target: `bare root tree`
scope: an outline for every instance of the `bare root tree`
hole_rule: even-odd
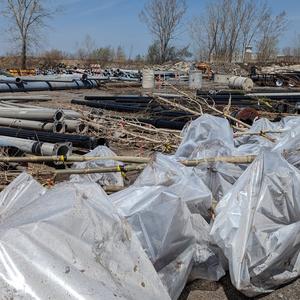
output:
[[[257,43],[258,57],[257,56],[258,61],[265,62],[275,58],[277,54],[277,47],[280,36],[286,27],[286,14],[287,13],[283,12],[278,15],[274,17],[270,13],[266,15],[260,27],[260,37]]]
[[[11,24],[10,29],[10,33],[13,39],[13,41],[17,42],[20,47],[21,51],[21,67],[26,70],[26,66],[28,51],[32,45],[36,45],[38,42],[40,30],[46,26],[45,21],[52,16],[58,10],[51,10],[50,8],[46,8],[43,0],[1,0],[4,5],[3,13],[7,18]]]
[[[140,15],[141,20],[145,23],[152,34],[154,35],[155,39],[159,41],[160,61],[162,63],[168,60],[168,50],[171,40],[175,38],[178,29],[182,19],[185,13],[187,8],[186,4],[186,0],[150,0],[145,6]]]
[[[273,19],[270,9],[265,2],[258,2],[254,0],[215,0],[209,2],[206,7],[205,12],[202,16],[194,18],[190,26],[190,32],[198,54],[200,54],[200,58],[205,59],[210,61],[215,60],[219,60],[232,62],[234,60],[242,60],[244,57],[244,52],[246,47],[254,43],[259,39],[262,39],[262,33],[267,24],[271,26]],[[281,19],[281,13],[276,19]],[[275,31],[280,33],[280,30]]]

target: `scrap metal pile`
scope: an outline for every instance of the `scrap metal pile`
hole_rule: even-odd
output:
[[[245,113],[233,113],[241,101],[236,94],[216,93],[193,94],[173,88],[175,95],[153,94],[138,96],[88,96],[83,100],[72,100],[72,109],[51,109],[25,104],[23,100],[1,99],[0,104],[0,126],[0,142],[3,150],[0,161],[5,183],[9,183],[0,194],[0,298],[51,299],[178,299],[187,283],[197,279],[217,281],[229,273],[233,285],[246,296],[253,297],[271,292],[297,278],[300,274],[299,256],[300,238],[300,118],[296,114],[284,115],[273,103],[290,99],[265,99],[248,94],[239,96],[249,103],[256,101],[261,111],[249,121]],[[107,139],[116,149],[141,150],[138,155],[120,156],[105,145]],[[66,149],[54,150],[49,145],[65,145]],[[264,114],[282,117],[271,122]],[[26,154],[12,154],[11,148],[16,148]],[[154,154],[145,156],[145,149]]]
[[[276,66],[264,67],[260,69],[262,70],[257,70],[256,66],[252,66],[250,76],[253,81],[258,85],[265,86],[270,86],[281,87],[285,86],[290,87],[299,87],[300,83],[300,69],[299,65],[286,66],[282,67],[274,65]]]

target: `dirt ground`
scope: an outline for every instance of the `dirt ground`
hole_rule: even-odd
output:
[[[84,90],[52,91],[22,93],[18,93],[18,95],[49,95],[53,100],[46,102],[40,102],[36,101],[29,104],[38,105],[36,106],[71,109],[75,107],[86,110],[89,109],[81,106],[75,106],[71,104],[71,99],[84,99],[84,96],[93,95],[102,95],[121,94],[125,95],[142,93],[142,89],[138,87],[127,87],[123,85],[119,86],[113,86],[103,87],[99,89]],[[187,284],[179,299],[180,300],[227,300],[240,300],[249,299],[235,289],[230,282],[229,274],[218,282],[211,282],[203,280],[197,280],[191,283]],[[300,299],[300,278],[292,283],[281,288],[268,295],[257,297],[252,299],[274,300],[278,299],[285,300],[296,300]],[[124,145],[122,149],[114,147],[112,143],[111,147],[113,151],[120,155],[138,155],[139,153],[135,150],[130,149],[130,145]],[[162,88],[159,92],[164,93],[170,92],[169,88]],[[12,93],[1,93],[0,96],[12,96]],[[146,155],[150,155],[151,151],[143,154]],[[130,182],[134,179],[130,178]]]
[[[252,299],[259,300],[257,299],[268,300],[300,300],[300,279],[296,280],[290,284],[278,289],[272,293],[253,298],[249,298],[245,296],[236,290],[231,283],[229,274],[218,282],[211,282],[204,280],[197,280],[187,285],[179,299],[180,300],[241,300]]]

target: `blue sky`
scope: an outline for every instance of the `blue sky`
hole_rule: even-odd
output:
[[[126,54],[134,56],[139,53],[144,54],[152,40],[152,36],[148,32],[146,26],[139,20],[139,14],[147,0],[44,0],[47,1],[52,1],[52,5],[59,5],[64,7],[63,12],[54,17],[49,23],[50,27],[47,30],[46,38],[40,50],[46,50],[54,48],[70,52],[75,52],[78,46],[84,39],[87,34],[91,36],[99,47],[110,45],[114,47],[120,45],[125,48]],[[280,47],[284,47],[292,43],[297,33],[300,33],[300,0],[268,0],[269,3],[274,13],[278,13],[284,9],[287,13],[289,22],[287,31],[280,43]],[[189,20],[194,16],[200,15],[203,11],[203,8],[208,0],[187,0],[188,6],[188,10],[183,23],[187,25]],[[0,35],[0,55],[11,50],[10,45],[5,34]],[[190,38],[187,30],[183,30],[182,34],[176,39],[176,44],[184,46],[190,43]],[[0,16],[0,27],[2,33],[7,26],[6,21]]]

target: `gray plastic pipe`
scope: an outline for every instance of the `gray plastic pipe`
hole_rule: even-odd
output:
[[[28,120],[17,119],[5,118],[0,117],[0,125],[2,126],[27,129],[38,130],[39,130],[57,133],[64,133],[65,131],[65,123],[63,122],[55,122],[53,123],[43,122]]]
[[[27,108],[38,109],[45,111],[50,111],[54,112],[58,110],[56,109],[51,108],[36,106],[37,105],[32,105],[21,103],[14,103],[2,101],[0,99],[0,106],[13,107]],[[73,110],[63,109],[64,114],[66,118],[71,119],[78,119],[82,117],[82,114],[77,112]]]
[[[38,142],[36,141],[18,138],[5,136],[0,136],[0,143],[4,144],[4,143],[8,146],[15,147],[26,153],[48,156],[48,155],[53,156],[53,155],[58,156],[65,155],[63,156],[70,155],[72,152],[72,144],[70,143],[57,143],[55,144]]]
[[[30,120],[45,121],[60,121],[60,122],[64,120],[64,114],[63,110],[60,109],[56,110],[38,109],[28,108],[16,108],[0,107],[0,117],[7,118]]]
[[[55,90],[76,89],[87,88],[85,89],[91,88],[95,88],[99,86],[99,82],[96,80],[87,80],[83,81],[74,79],[73,81],[59,81],[51,82],[51,80],[47,81],[24,81],[20,83],[16,83],[7,81],[0,80],[0,92],[17,92],[34,91]]]

